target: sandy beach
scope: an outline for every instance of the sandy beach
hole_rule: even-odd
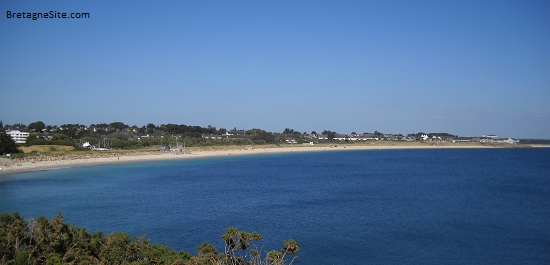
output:
[[[460,145],[394,145],[370,145],[372,146],[363,145],[327,146],[307,145],[307,146],[274,147],[264,148],[256,146],[219,148],[209,148],[191,149],[184,153],[178,152],[163,151],[131,152],[122,153],[118,152],[101,151],[93,154],[77,155],[73,154],[60,156],[47,156],[27,157],[23,159],[16,159],[10,160],[3,158],[0,162],[0,175],[56,168],[76,167],[108,164],[127,163],[134,163],[148,161],[170,160],[177,159],[188,159],[210,157],[232,156],[277,153],[302,152],[317,152],[351,150],[377,150],[400,149],[431,149],[454,148],[495,148],[491,146],[471,145],[466,146]]]

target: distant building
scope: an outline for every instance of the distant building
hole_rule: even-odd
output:
[[[336,140],[340,140],[345,141],[350,140],[350,135],[346,134],[336,134],[335,138],[333,139]]]
[[[24,143],[26,142],[26,138],[29,136],[29,132],[22,132],[17,130],[14,130],[7,132],[16,143]]]
[[[210,134],[206,135],[202,135],[203,138],[212,139],[222,139],[222,136],[220,135],[215,135]]]
[[[318,139],[321,140],[328,140],[328,135],[324,134],[320,135],[317,135]]]

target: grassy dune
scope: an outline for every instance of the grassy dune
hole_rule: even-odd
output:
[[[76,149],[72,146],[49,145],[33,145],[35,146],[25,147],[19,147],[19,149],[23,151],[25,153],[37,152],[44,153],[54,152],[58,151],[63,152],[72,151]]]

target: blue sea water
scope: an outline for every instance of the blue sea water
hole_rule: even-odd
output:
[[[266,249],[280,249],[282,240],[294,238],[301,248],[296,264],[550,264],[550,148],[536,149],[455,149],[336,151],[224,157],[71,168],[0,176],[0,213],[17,211],[23,216],[46,216],[50,218],[61,211],[67,222],[92,231],[101,230],[106,233],[123,231],[135,236],[145,234],[150,240],[194,253],[197,246],[206,240],[224,250],[220,236],[227,227],[234,226],[241,230],[256,231],[264,236],[258,244]]]

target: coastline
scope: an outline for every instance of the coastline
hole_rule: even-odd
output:
[[[306,152],[336,151],[351,150],[378,150],[401,149],[442,149],[465,148],[499,148],[501,147],[476,145],[338,145],[309,145],[307,146],[271,147],[245,146],[239,147],[220,148],[216,149],[207,147],[191,149],[184,153],[165,151],[131,152],[122,153],[105,151],[92,155],[71,155],[54,157],[50,156],[42,156],[35,159],[21,160],[16,160],[10,165],[0,166],[0,176],[10,174],[64,168],[79,167],[126,163],[133,163],[149,161],[158,161],[180,159],[187,159],[213,157],[266,154],[275,153]]]

